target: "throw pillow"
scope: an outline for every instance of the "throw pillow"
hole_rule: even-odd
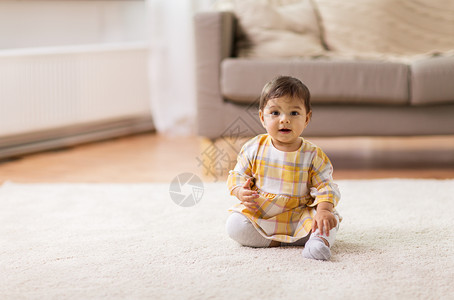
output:
[[[238,19],[237,43],[236,47],[237,51],[237,56],[241,57],[264,58],[272,58],[302,56],[314,56],[323,54],[325,50],[323,46],[319,24],[316,13],[313,6],[312,0],[233,0],[227,1],[223,0],[220,5],[222,7],[230,7],[234,12]]]

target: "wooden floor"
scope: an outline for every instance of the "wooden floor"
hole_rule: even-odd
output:
[[[238,149],[245,140],[220,140],[212,141],[198,137],[171,137],[150,133],[89,144],[81,145],[71,148],[34,154],[10,160],[0,161],[0,183],[7,181],[25,183],[48,182],[112,182],[116,183],[149,182],[169,182],[179,174],[188,172],[196,174],[206,181],[224,181],[228,171],[234,163]],[[310,138],[310,140],[323,148],[333,162],[335,179],[406,178],[435,178],[439,179],[454,178],[454,136],[431,136],[433,137],[377,138]]]

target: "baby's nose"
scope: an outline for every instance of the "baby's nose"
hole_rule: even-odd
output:
[[[282,114],[281,117],[280,121],[282,122],[280,123],[290,122],[290,118],[285,114]]]

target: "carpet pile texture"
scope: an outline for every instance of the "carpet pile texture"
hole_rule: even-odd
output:
[[[168,183],[151,184],[25,184],[5,183],[0,189],[0,299],[7,299],[244,299],[454,299],[454,180],[383,179],[379,180],[350,180],[338,181],[342,196],[338,209],[344,219],[332,250],[332,259],[327,262],[304,259],[301,254],[302,247],[283,247],[264,249],[241,247],[226,236],[224,225],[228,215],[227,210],[236,200],[229,196],[224,183],[204,183],[201,201],[192,207],[180,207],[171,200]]]

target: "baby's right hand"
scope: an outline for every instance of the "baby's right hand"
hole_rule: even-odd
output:
[[[254,200],[259,197],[258,193],[255,191],[251,190],[250,185],[251,187],[251,178],[248,178],[244,185],[241,187],[236,188],[236,194],[237,198],[241,201],[243,205],[252,210],[257,210],[258,207],[256,202]]]

